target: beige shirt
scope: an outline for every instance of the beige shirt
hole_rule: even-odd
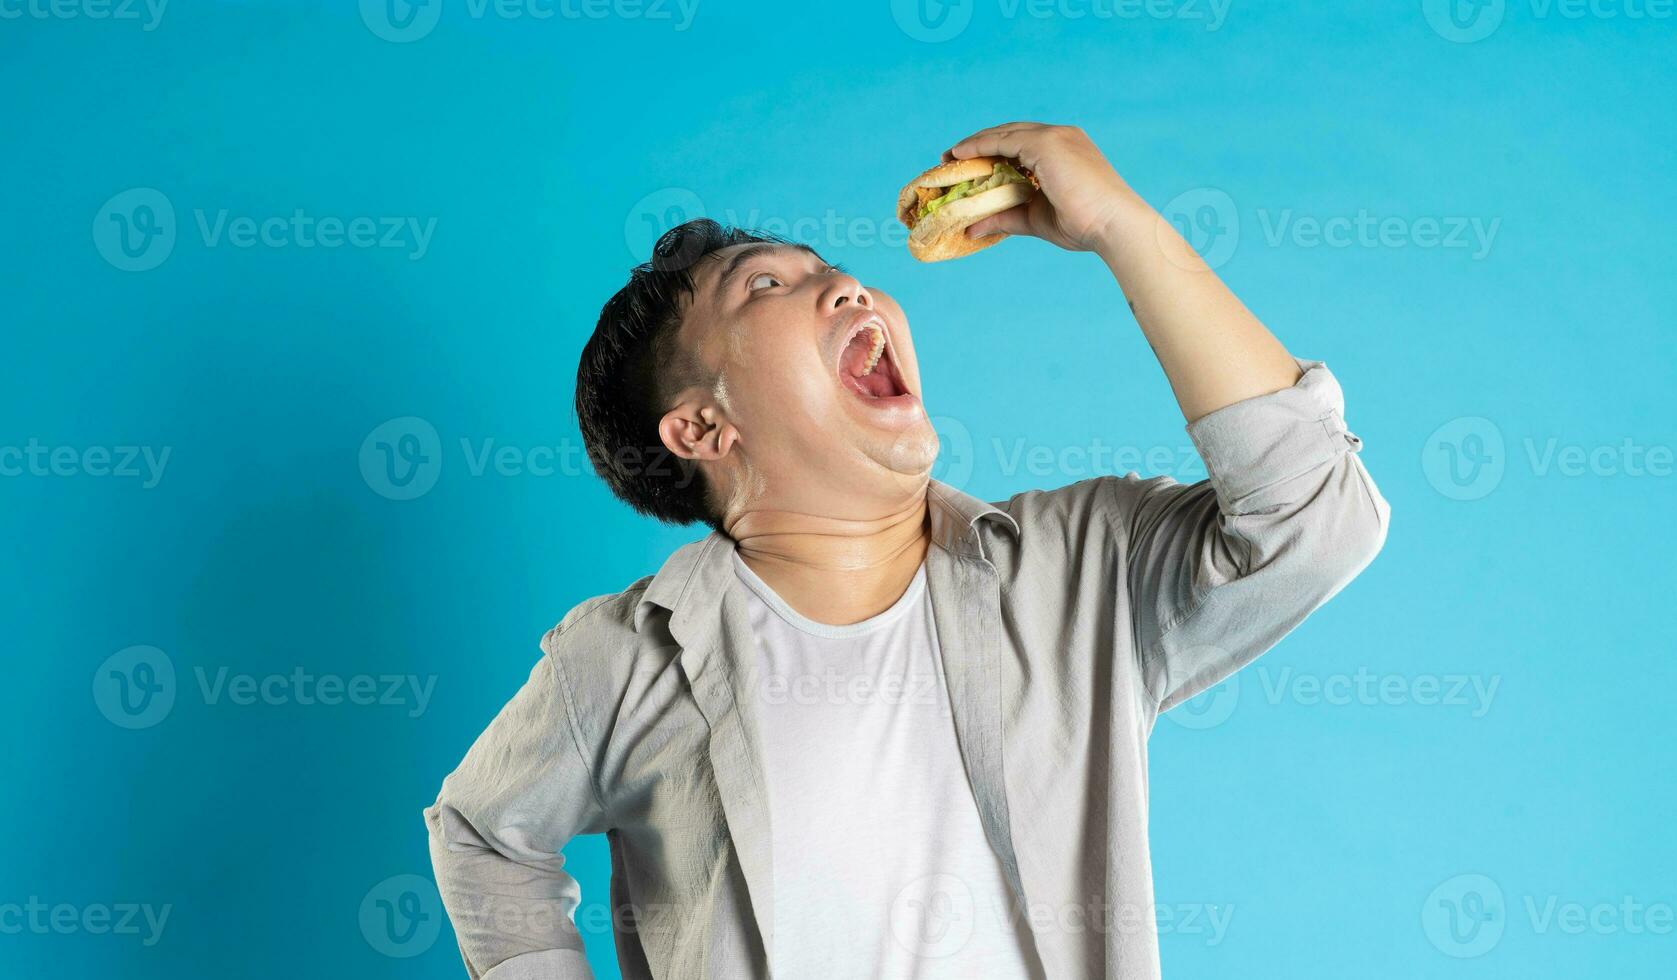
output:
[[[990,504],[934,480],[929,491],[931,533],[926,572],[956,735],[985,835],[1028,926],[1027,942],[1043,977],[1140,979],[1160,976],[1147,817],[1147,739],[1159,716],[1265,652],[1365,567],[1385,541],[1389,509],[1357,457],[1361,442],[1345,428],[1341,388],[1323,364],[1299,361],[1304,376],[1288,389],[1228,406],[1187,426],[1210,478],[1188,486],[1167,478],[1099,477]],[[773,839],[753,697],[760,687],[743,589],[733,570],[731,539],[715,532],[674,552],[656,575],[576,606],[546,636],[530,679],[482,734],[426,813],[435,873],[470,975],[498,980],[591,977],[572,918],[580,896],[556,852],[576,834],[607,833],[613,859],[612,900],[619,960],[623,977],[734,980],[769,976],[766,951],[773,948]]]

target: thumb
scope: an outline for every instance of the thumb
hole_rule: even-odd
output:
[[[1011,234],[1029,234],[1029,226],[1026,204],[1022,204],[979,220],[968,227],[966,232],[969,237],[976,238],[983,237],[999,232]]]

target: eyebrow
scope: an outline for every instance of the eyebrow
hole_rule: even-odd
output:
[[[753,243],[743,248],[728,260],[718,280],[717,292],[719,297],[727,295],[732,284],[746,263],[765,254],[790,249],[799,250],[820,260],[819,254],[813,249],[803,244]]]

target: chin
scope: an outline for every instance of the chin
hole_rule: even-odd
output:
[[[929,476],[938,456],[940,446],[937,432],[928,419],[923,419],[920,423],[898,434],[883,446],[884,451],[877,457],[888,470],[901,476],[921,478]]]

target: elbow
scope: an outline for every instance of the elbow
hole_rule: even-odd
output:
[[[442,830],[441,811],[443,804],[439,801],[424,809],[423,814],[428,838],[434,842],[442,839]]]
[[[433,841],[444,839],[445,834],[445,817],[447,813],[454,812],[451,795],[449,791],[449,781],[445,779],[434,802],[422,811],[428,835]]]
[[[1390,521],[1390,507],[1358,460],[1351,456],[1337,477],[1337,484],[1328,503],[1329,520],[1311,536],[1316,540],[1310,550],[1312,567],[1319,569],[1323,579],[1321,583],[1327,595],[1336,593],[1364,570],[1382,550],[1387,539]]]
[[[1378,555],[1383,548],[1388,535],[1390,507],[1388,503],[1376,494],[1365,509],[1358,516],[1354,530],[1349,532],[1344,547],[1346,558],[1345,568],[1347,581],[1363,571]]]
[[[426,825],[427,847],[436,880],[441,883],[450,870],[449,859],[449,841],[445,830],[443,810],[444,806],[440,801],[422,811]]]

